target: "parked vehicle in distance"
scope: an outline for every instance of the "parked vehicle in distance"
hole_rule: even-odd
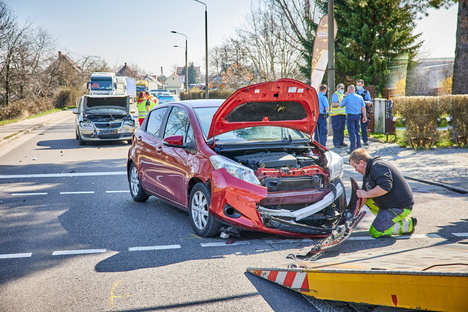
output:
[[[77,110],[73,112],[77,115],[75,120],[76,128],[76,139],[79,140],[79,144],[83,146],[86,142],[97,141],[127,141],[130,145],[132,142],[132,138],[136,128],[135,121],[131,114],[135,112],[130,110],[131,97],[122,95],[109,96],[107,95],[83,95],[80,100]]]
[[[176,101],[176,100],[175,96],[168,94],[170,95],[161,95],[157,96],[158,100],[158,103],[159,105],[162,104],[169,102]]]
[[[127,95],[131,96],[132,99],[136,97],[136,79],[131,77],[121,76],[116,76],[117,86],[117,90],[116,95]]]
[[[147,91],[149,86],[149,85],[148,81],[144,80],[137,80],[136,83],[136,93],[138,94],[143,91]]]
[[[295,237],[324,237],[331,233],[334,228],[346,220],[346,196],[341,178],[343,173],[343,160],[340,156],[315,142],[313,136],[319,112],[317,94],[311,86],[292,79],[281,79],[277,81],[257,84],[240,89],[226,100],[199,100],[177,101],[160,105],[151,110],[140,128],[135,134],[128,154],[127,171],[131,195],[136,202],[146,201],[151,196],[155,196],[188,212],[192,227],[197,235],[207,237],[219,234],[237,234],[242,230],[250,230]]]

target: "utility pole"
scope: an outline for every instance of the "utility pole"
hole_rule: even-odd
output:
[[[332,99],[332,95],[335,90],[335,35],[334,37],[335,31],[334,12],[333,7],[334,9],[334,0],[329,0],[328,3],[328,67],[327,74],[328,82],[327,80],[328,87],[328,91],[329,111],[331,111]],[[328,126],[329,134],[332,130],[331,123],[331,118],[328,118]]]

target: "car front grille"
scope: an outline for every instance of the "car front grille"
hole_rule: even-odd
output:
[[[288,191],[309,189],[313,189],[323,187],[323,178],[319,175],[312,176],[291,177],[271,178],[265,178],[261,180],[262,185],[268,188],[268,192]]]
[[[96,128],[101,129],[112,129],[121,128],[122,126],[122,122],[120,121],[116,122],[96,122],[95,124]]]

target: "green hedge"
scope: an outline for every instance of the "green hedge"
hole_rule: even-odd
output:
[[[428,148],[435,145],[439,138],[439,133],[437,129],[440,117],[445,114],[451,116],[451,121],[453,128],[452,137],[453,143],[463,146],[468,145],[468,130],[467,126],[468,120],[468,95],[446,95],[435,97],[426,96],[416,97],[398,97],[394,99],[394,112],[401,115],[405,119],[407,143],[413,147],[423,147]]]
[[[80,93],[78,89],[62,88],[57,91],[53,98],[41,97],[33,99],[22,99],[14,101],[11,101],[9,105],[5,107],[4,106],[0,107],[0,120],[24,119],[32,115],[39,114],[55,108],[62,109],[68,107],[76,106]]]

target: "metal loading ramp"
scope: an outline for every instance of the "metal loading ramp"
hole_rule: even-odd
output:
[[[283,268],[247,268],[248,272],[316,299],[342,301],[392,307],[434,311],[468,311],[468,244],[459,243],[453,244],[425,247],[406,250],[395,251],[388,254],[367,254],[363,257],[355,254],[345,257],[339,257],[340,262],[325,262],[326,259],[312,262],[298,262],[288,265]]]

